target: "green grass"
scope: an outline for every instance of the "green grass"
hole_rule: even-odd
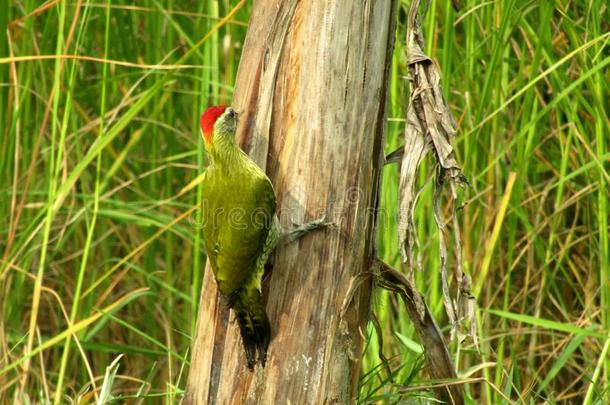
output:
[[[172,403],[183,395],[204,263],[201,236],[193,225],[202,213],[194,209],[201,201],[201,185],[196,180],[207,163],[196,125],[201,109],[212,103],[229,103],[251,8],[250,2],[146,0],[139,2],[62,1],[47,8],[32,0],[0,1],[0,253],[0,403],[27,398],[34,402],[63,403],[73,400],[95,401],[105,382],[116,399]],[[427,52],[440,64],[445,94],[460,126],[455,151],[472,186],[460,192],[464,269],[471,275],[477,297],[480,355],[469,339],[450,347],[471,403],[605,403],[610,401],[610,284],[609,209],[610,159],[610,10],[604,0],[550,2],[505,0],[479,2],[462,0],[462,10],[456,14],[446,1],[433,1],[424,25]],[[416,335],[401,303],[385,291],[374,294],[373,311],[380,328],[369,325],[359,393],[363,403],[432,396]],[[424,271],[416,275],[417,284],[447,335],[449,331],[443,309],[438,254],[438,236],[432,213],[432,187],[425,185],[415,215]],[[400,1],[396,51],[393,59],[387,152],[401,145],[408,90],[404,52],[407,0]],[[384,171],[381,201],[380,254],[389,264],[400,267],[395,220],[398,191],[398,167],[389,164]],[[427,160],[420,172],[420,187],[433,171],[433,160]],[[120,368],[105,370],[121,353]],[[71,58],[45,58],[41,55],[67,55]]]

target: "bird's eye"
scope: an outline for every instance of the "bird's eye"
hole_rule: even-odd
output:
[[[236,115],[236,111],[234,109],[230,109],[229,112],[229,116],[230,114],[231,118],[234,118]]]

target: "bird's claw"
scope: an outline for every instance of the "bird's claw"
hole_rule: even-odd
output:
[[[295,227],[306,227],[312,229],[316,229],[328,227],[333,227],[337,224],[331,221],[326,221],[326,214],[325,214],[319,218],[309,222],[302,224],[304,223],[298,223],[291,219],[292,225]]]
[[[336,226],[333,222],[326,222],[326,215],[313,221],[302,224],[298,224],[293,221],[292,222],[295,228],[291,230],[286,232],[283,237],[284,243],[289,243],[296,240],[300,238],[306,234],[312,231],[319,230],[331,226]]]

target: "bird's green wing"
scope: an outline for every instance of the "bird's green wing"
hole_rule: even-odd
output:
[[[225,295],[231,295],[238,291],[262,269],[257,269],[258,258],[262,254],[272,221],[276,206],[274,191],[269,179],[261,172],[256,171],[254,176],[237,176],[233,178],[222,178],[218,181],[207,181],[208,192],[204,193],[204,202],[207,196],[207,209],[213,211],[214,218],[208,224],[204,225],[204,239],[214,274],[220,290]]]

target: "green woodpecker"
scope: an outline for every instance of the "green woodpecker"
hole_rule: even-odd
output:
[[[276,199],[272,184],[266,174],[236,145],[235,136],[239,116],[232,107],[216,106],[207,109],[201,117],[200,123],[210,163],[206,170],[203,182],[204,244],[220,292],[227,300],[229,307],[233,309],[239,326],[249,368],[253,370],[256,354],[263,367],[271,337],[270,325],[261,297],[261,280],[268,257],[279,240],[281,230],[275,213]]]
[[[228,306],[234,310],[239,327],[249,368],[253,369],[258,353],[258,360],[264,367],[268,347],[271,339],[271,328],[261,297],[261,281],[269,255],[280,241],[288,243],[297,239],[310,231],[332,225],[322,218],[299,226],[287,232],[282,231],[276,212],[276,198],[272,183],[266,175],[236,144],[235,137],[239,114],[231,107],[215,106],[207,109],[201,117],[200,124],[210,162],[203,180],[204,245],[220,292],[227,300]]]

